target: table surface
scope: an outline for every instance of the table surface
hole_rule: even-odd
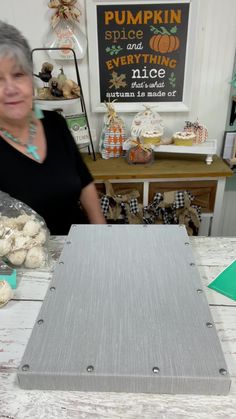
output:
[[[120,179],[168,179],[205,178],[213,178],[228,177],[233,175],[232,171],[226,163],[218,156],[213,156],[213,161],[211,165],[207,165],[205,161],[205,156],[191,155],[182,155],[182,156],[169,153],[163,154],[156,154],[154,162],[149,165],[129,165],[124,158],[119,158],[104,160],[98,153],[96,156],[97,160],[93,161],[92,156],[84,155],[84,159],[92,174],[95,180]]]
[[[43,419],[60,418],[145,418],[172,419],[195,418],[225,418],[236,418],[236,302],[206,287],[216,276],[223,269],[235,259],[236,251],[236,238],[191,237],[191,244],[215,324],[225,356],[232,382],[229,396],[165,395],[151,394],[99,393],[82,392],[40,391],[26,391],[19,388],[16,378],[17,369],[49,284],[55,264],[58,259],[66,237],[52,237],[49,244],[51,257],[50,266],[46,269],[36,270],[18,270],[18,286],[13,300],[0,310],[0,419],[29,419],[38,418]]]

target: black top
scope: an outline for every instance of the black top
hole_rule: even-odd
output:
[[[52,111],[44,111],[44,117],[42,121],[46,139],[47,149],[47,154],[43,163],[39,163],[23,154],[10,145],[0,137],[0,190],[5,192],[27,204],[41,216],[43,217],[49,229],[51,234],[61,235],[68,234],[71,224],[78,224],[88,222],[78,205],[81,189],[93,181],[93,178],[84,163],[64,118],[57,113]]]

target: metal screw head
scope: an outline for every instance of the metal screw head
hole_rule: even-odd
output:
[[[208,328],[212,328],[213,326],[214,325],[210,322],[207,322],[206,325]]]
[[[50,286],[50,291],[55,291],[56,288],[53,286],[51,288]]]
[[[157,366],[153,367],[152,371],[154,374],[158,374],[160,371],[159,367],[155,367]]]
[[[191,266],[195,266],[195,263],[191,262],[190,265]]]
[[[28,364],[26,364],[22,366],[22,371],[28,371],[30,368]]]
[[[190,243],[189,242],[185,242],[185,245],[189,245]]]
[[[94,371],[94,367],[91,365],[90,364],[87,368],[87,372],[89,372],[89,373]]]
[[[227,370],[224,369],[224,368],[220,368],[222,369],[219,369],[219,373],[222,375],[227,375]]]
[[[42,319],[40,319],[36,322],[40,325],[44,323],[44,320]]]
[[[62,261],[59,262],[60,265],[64,265],[64,262]]]
[[[199,294],[203,293],[203,290],[201,289],[197,289],[197,293]]]

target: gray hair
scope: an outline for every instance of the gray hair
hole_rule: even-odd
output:
[[[0,58],[7,57],[13,58],[17,62],[24,71],[30,75],[32,75],[33,69],[31,53],[31,50],[27,40],[23,36],[20,31],[13,26],[0,20]]]

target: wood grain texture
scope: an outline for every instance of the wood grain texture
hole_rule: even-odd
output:
[[[69,392],[53,391],[18,391],[15,384],[16,391],[7,394],[0,391],[0,407],[1,419],[30,419],[35,418],[50,419],[67,418],[104,419],[174,419],[200,419],[236,419],[236,397],[229,396],[225,397],[213,396],[209,397],[203,396],[160,395],[152,394],[113,393],[79,392],[73,391]],[[13,389],[14,382],[10,385]]]
[[[124,158],[109,159],[107,160],[102,159],[100,155],[96,155],[97,159],[94,163],[90,156],[85,155],[84,159],[92,174],[95,180],[120,179],[138,179],[179,178],[198,178],[223,177],[232,176],[233,172],[223,160],[219,156],[214,156],[212,164],[208,166],[205,162],[205,156],[200,156],[178,155],[178,158],[172,154],[165,154],[165,156],[159,154],[151,165],[129,165]]]
[[[227,369],[219,341],[212,320],[205,295],[196,291],[202,287],[200,278],[185,228],[181,226],[142,226],[138,225],[111,226],[86,225],[82,226],[72,226],[35,325],[18,373],[20,387],[36,389],[139,392],[217,394],[226,394],[229,390],[230,381],[227,373],[223,376],[219,371]],[[29,365],[29,371],[24,371],[24,365]],[[92,365],[92,373],[86,370]],[[158,367],[157,373],[152,371]],[[211,328],[206,326],[210,322]]]
[[[45,270],[36,271],[30,270],[24,271],[22,270],[17,291],[20,301],[16,300],[12,301],[0,311],[0,419],[25,419],[40,418],[44,419],[73,418],[105,418],[134,419],[138,418],[179,419],[207,419],[236,419],[236,315],[234,301],[227,298],[212,290],[206,290],[209,302],[216,305],[210,307],[217,331],[229,369],[232,381],[230,395],[222,397],[214,396],[184,396],[131,393],[102,393],[78,392],[28,391],[20,389],[16,379],[16,372],[22,358],[32,327],[42,304],[34,300],[36,294],[38,299],[43,300],[46,293],[50,274]],[[226,265],[234,260],[236,252],[236,238],[191,237],[190,239],[195,258],[203,282],[206,286],[213,278],[215,273],[219,273]],[[65,237],[52,237],[49,244],[50,253],[54,264],[58,258],[65,242]],[[20,292],[23,285],[24,291]]]

